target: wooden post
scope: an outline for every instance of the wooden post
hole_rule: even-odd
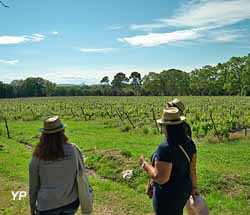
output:
[[[72,108],[70,108],[72,114],[75,119],[76,117],[75,113],[74,113]]]
[[[134,129],[135,127],[135,126],[131,120],[127,112],[123,111],[125,112],[123,112],[128,120],[132,126]]]
[[[217,133],[217,129],[212,116],[212,113],[210,113],[210,117],[213,124],[214,129],[217,137],[218,137],[218,140],[222,140],[221,139],[218,132]]]
[[[116,110],[118,116],[122,122],[125,127],[127,125],[125,124],[123,119],[122,118],[121,114],[120,114],[119,110]]]
[[[83,109],[83,107],[81,107],[81,110],[85,120],[86,122],[87,120],[85,113]]]
[[[155,123],[158,133],[160,132],[159,127],[156,120],[154,109],[152,108],[151,110],[153,115],[153,119]]]
[[[112,117],[109,112],[106,106],[105,105],[105,109],[106,113],[109,117],[111,120]],[[111,107],[111,114],[112,112],[112,105]]]
[[[10,139],[10,135],[8,125],[6,117],[5,119],[4,117],[6,129],[8,138]]]
[[[35,115],[32,109],[33,108],[30,108],[31,114],[32,112],[33,120],[35,120]]]

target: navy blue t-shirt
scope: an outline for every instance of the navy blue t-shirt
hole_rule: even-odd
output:
[[[190,164],[186,156],[181,149],[177,146],[173,146],[166,141],[164,141],[164,142],[160,144],[155,152],[152,157],[152,163],[156,159],[159,161],[168,162],[173,164],[171,174],[169,181],[165,184],[160,186],[173,190],[176,190],[180,188],[184,188],[185,186],[190,184],[191,177],[190,176]],[[192,160],[193,154],[196,153],[196,148],[194,142],[190,138],[187,142],[181,145],[190,158],[190,160]],[[186,188],[189,189],[191,188]]]
[[[181,149],[177,146],[173,146],[166,141],[160,144],[155,152],[152,157],[153,166],[155,160],[172,163],[172,169],[169,181],[162,185],[158,184],[154,181],[153,188],[153,204],[154,210],[156,215],[179,215],[183,214],[183,209],[186,202],[191,194],[192,190],[192,182],[190,174],[190,164],[186,156]],[[181,144],[181,145],[188,155],[191,161],[192,160],[193,154],[196,153],[196,148],[194,142],[190,139],[185,143]]]

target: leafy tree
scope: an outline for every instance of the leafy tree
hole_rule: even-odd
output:
[[[102,78],[100,82],[102,84],[110,85],[109,84],[109,80],[108,76],[106,76]]]
[[[216,67],[215,67],[209,65],[205,66],[200,69],[196,69],[190,73],[190,85],[191,91],[193,95],[198,95],[202,96],[204,95],[208,95],[212,96],[213,95],[217,95],[220,90],[220,85],[218,85],[218,75]]]
[[[120,88],[126,86],[126,85],[129,80],[124,73],[120,72],[121,73],[117,73],[114,77],[113,81],[111,82],[112,86],[116,88]]]
[[[242,73],[242,86],[241,95],[243,95],[250,96],[250,54],[249,54],[246,60],[246,63]]]
[[[160,79],[161,95],[185,95],[189,93],[189,77],[188,73],[184,72],[180,70],[172,69],[168,70],[165,70],[160,73]]]
[[[161,95],[160,74],[154,72],[150,72],[149,74],[144,76],[142,81],[143,83],[143,94],[146,95]]]
[[[141,81],[142,83],[141,74],[139,72],[133,71],[135,72],[132,72],[129,78],[130,81],[131,79],[131,84],[135,93],[137,94],[135,95],[139,95],[140,93]]]
[[[104,76],[100,82],[104,85],[99,85],[61,86],[57,86],[56,84],[41,78],[30,77],[24,80],[15,80],[8,84],[0,82],[0,98],[43,96],[73,96],[96,95],[125,95],[129,96],[136,95],[171,95],[169,96],[179,95],[250,95],[250,55],[243,57],[232,57],[228,62],[220,63],[215,66],[205,66],[199,69],[195,69],[190,73],[175,69],[164,70],[160,73],[152,72],[144,76],[141,80],[141,74],[135,71],[131,73],[128,79],[124,73],[117,73],[111,83],[111,85],[108,77]],[[130,84],[127,83],[130,79]]]
[[[233,57],[227,62],[222,64],[222,69],[220,74],[220,78],[222,78],[224,83],[223,88],[226,94],[229,95],[240,95],[242,91],[243,87],[242,78],[242,73],[245,66],[246,60],[246,58],[234,57]]]

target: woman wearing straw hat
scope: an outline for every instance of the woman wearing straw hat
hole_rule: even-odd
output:
[[[175,99],[171,100],[173,101],[167,102],[167,107],[175,107],[179,109],[181,115],[184,116],[185,104],[184,106],[183,102],[176,98]],[[192,133],[190,125],[185,121],[183,123],[184,129],[187,135],[191,138],[192,138]]]
[[[73,215],[77,210],[79,206],[79,202],[76,184],[76,167],[74,155],[74,146],[69,143],[67,138],[64,133],[64,126],[60,121],[58,116],[46,118],[44,124],[44,128],[41,128],[42,133],[40,141],[36,147],[30,162],[29,171],[29,186],[30,202],[31,214],[48,215]]]
[[[190,167],[196,165],[196,148],[194,142],[186,134],[184,130],[183,124],[185,117],[181,115],[179,110],[174,107],[170,107],[163,110],[163,117],[157,121],[162,127],[165,133],[166,139],[158,147],[152,157],[152,161],[153,165],[151,165],[145,160],[144,155],[140,157],[139,163],[153,181],[153,206],[156,215],[183,215],[183,209],[187,201],[191,194],[195,195],[197,191],[196,180],[196,172],[190,173]]]

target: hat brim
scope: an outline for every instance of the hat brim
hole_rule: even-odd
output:
[[[181,124],[182,122],[186,120],[186,117],[184,116],[180,116],[180,120],[176,121],[171,121],[162,119],[158,119],[157,122],[158,124],[173,125]]]
[[[40,131],[44,134],[50,134],[57,133],[64,130],[66,126],[67,125],[61,125],[60,127],[52,130],[47,130],[43,128],[40,128],[39,131]]]
[[[173,103],[171,102],[167,102],[167,103],[169,107],[173,107]]]

